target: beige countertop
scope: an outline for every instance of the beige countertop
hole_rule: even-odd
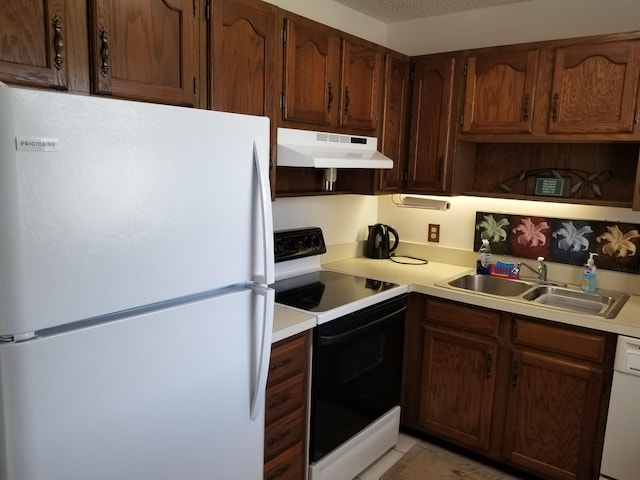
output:
[[[325,269],[406,285],[409,292],[415,292],[487,308],[579,326],[640,338],[640,295],[631,295],[622,309],[614,319],[607,319],[588,314],[574,313],[523,301],[516,301],[491,295],[456,290],[436,285],[466,273],[474,273],[469,267],[431,261],[425,265],[408,265],[396,263],[390,260],[377,260],[359,257],[323,264]],[[314,315],[280,305],[276,305],[274,318],[273,343],[314,327],[317,319]]]
[[[378,260],[358,257],[329,263],[322,265],[327,269],[395,283],[407,284],[410,292],[416,292],[487,308],[579,326],[630,336],[640,337],[640,295],[631,295],[622,309],[614,319],[607,319],[587,314],[575,313],[533,303],[516,301],[485,294],[462,291],[438,286],[437,284],[466,273],[475,273],[472,269],[462,266],[430,261],[425,265],[406,265],[396,263],[388,259]]]

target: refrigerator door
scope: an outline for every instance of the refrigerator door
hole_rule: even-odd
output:
[[[2,415],[0,422],[5,439],[0,452],[0,478],[7,480],[103,480],[126,479],[138,480],[215,479],[259,480],[263,474],[264,407],[250,420],[251,406],[256,388],[264,401],[264,387],[256,386],[260,371],[257,345],[264,336],[262,328],[264,313],[273,311],[273,295],[255,295],[251,289],[233,289],[223,294],[86,328],[15,344],[0,344],[0,363]],[[266,321],[267,337],[270,342],[270,322]]]
[[[15,336],[62,324],[249,281],[269,284],[273,261],[272,228],[268,172],[269,122],[268,118],[52,92],[0,87],[0,324],[0,335]]]

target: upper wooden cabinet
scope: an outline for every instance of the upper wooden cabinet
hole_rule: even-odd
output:
[[[489,52],[467,55],[465,68],[466,86],[462,131],[466,133],[531,133],[538,67],[539,53],[537,49],[526,50],[518,49],[496,49]]]
[[[284,20],[283,120],[323,126],[336,125],[339,107],[339,69],[340,39],[329,28],[305,19],[288,15]]]
[[[639,105],[636,101],[640,68],[640,40],[634,40],[569,46],[556,48],[551,93],[551,105],[548,120],[548,133],[585,133],[628,134],[637,129]]]
[[[193,106],[197,104],[196,89],[196,74],[199,61],[198,43],[197,0],[138,0],[134,2],[126,0],[91,0],[91,53],[93,89],[95,93],[151,102]]]
[[[237,113],[272,117],[275,112],[275,82],[277,67],[276,41],[278,41],[277,10],[273,5],[258,0],[213,0],[212,7],[209,68],[211,77],[209,93],[211,109]]]
[[[636,141],[640,139],[640,41],[637,34],[619,34],[507,47],[486,48],[467,52],[464,104],[459,130],[461,137],[473,141],[501,140],[514,141]]]
[[[379,146],[381,146],[381,152],[393,160],[394,164],[392,169],[379,171],[377,188],[379,192],[389,193],[403,190],[407,173],[408,134],[411,103],[411,76],[412,66],[408,57],[388,51],[385,56],[385,67],[382,121],[380,131]]]
[[[0,6],[0,80],[12,84],[34,87],[76,91],[88,91],[87,42],[86,5],[75,0],[3,0]]]
[[[382,75],[382,49],[376,45],[347,35],[323,25],[286,12],[283,17],[284,34],[282,125],[360,133],[376,130],[379,116],[378,108]],[[292,124],[287,122],[295,122],[306,126]]]

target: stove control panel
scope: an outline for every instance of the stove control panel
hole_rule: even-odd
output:
[[[321,229],[317,227],[307,227],[309,228],[283,230],[274,232],[274,245],[275,263],[280,262],[326,253],[326,247]]]

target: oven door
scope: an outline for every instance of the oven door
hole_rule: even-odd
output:
[[[314,331],[314,344],[312,368],[310,460],[314,463],[376,420],[400,402],[401,377],[404,335],[404,321],[407,302],[405,294],[318,326]]]

